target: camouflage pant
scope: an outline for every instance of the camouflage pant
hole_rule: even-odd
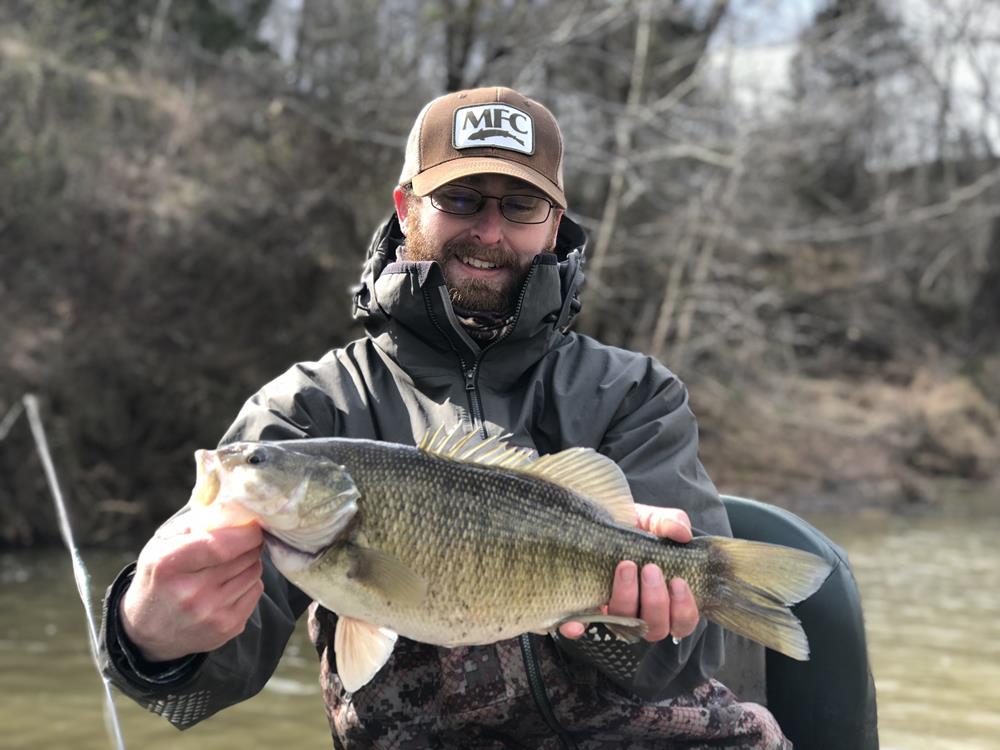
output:
[[[440,748],[512,748],[561,750],[560,741],[543,719],[534,702],[518,640],[509,640],[486,646],[446,649],[400,638],[392,657],[371,683],[354,695],[344,692],[335,671],[333,640],[335,616],[322,608],[310,611],[310,632],[321,658],[321,682],[335,748],[391,748],[401,750]],[[645,703],[627,695],[599,676],[582,679],[566,666],[550,639],[540,639],[539,664],[553,714],[581,750],[705,749],[754,750],[790,750],[791,744],[785,739],[771,714],[758,704],[738,702],[729,690],[713,679],[689,695],[657,703]]]

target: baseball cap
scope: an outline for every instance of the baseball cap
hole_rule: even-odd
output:
[[[415,195],[424,196],[445,184],[461,177],[485,173],[503,174],[524,180],[543,192],[562,208],[566,207],[563,179],[563,143],[561,131],[552,113],[544,106],[512,89],[504,87],[488,87],[455,92],[435,98],[420,111],[409,136],[399,185],[411,183]]]

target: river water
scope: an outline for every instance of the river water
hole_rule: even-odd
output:
[[[1000,517],[995,513],[971,517],[939,514],[905,517],[871,514],[809,518],[847,550],[862,591],[871,656],[878,690],[881,744],[884,750],[1000,750]],[[74,587],[69,556],[62,550],[5,553],[0,558],[0,748],[65,748],[103,750],[112,746],[103,720],[103,690],[90,658],[83,612]],[[274,678],[259,696],[183,733],[120,696],[116,699],[126,747],[147,750],[186,748],[220,750],[241,747],[327,748],[331,746],[317,687],[315,654],[305,637],[303,620]],[[106,584],[134,553],[89,552],[83,554],[93,578],[95,602]]]

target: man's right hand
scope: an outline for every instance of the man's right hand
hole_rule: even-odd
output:
[[[190,529],[183,514],[169,523],[148,542],[140,554],[135,575],[120,604],[120,617],[126,635],[148,661],[166,661],[218,648],[242,632],[263,591],[261,554],[263,543],[262,532],[256,524],[210,530]]]

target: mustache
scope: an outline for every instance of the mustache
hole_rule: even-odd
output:
[[[445,243],[443,249],[447,257],[473,257],[485,262],[502,267],[517,267],[519,258],[515,252],[502,245],[483,246],[461,240],[453,240]]]

